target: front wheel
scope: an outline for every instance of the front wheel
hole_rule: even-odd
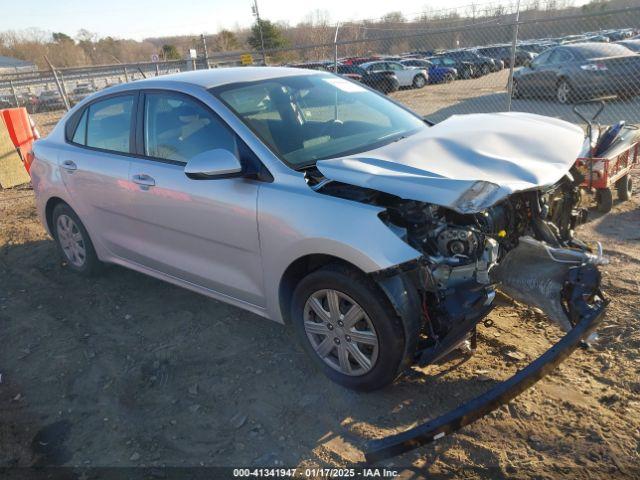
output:
[[[563,79],[558,84],[556,90],[556,97],[559,103],[564,104],[568,104],[572,103],[573,99],[573,90],[571,86],[567,81]]]
[[[481,68],[481,74],[482,76],[486,75],[490,73],[490,69],[489,65],[485,64],[483,64]]]
[[[609,188],[604,188],[596,190],[596,196],[597,208],[599,212],[603,213],[607,213],[611,211],[613,206],[613,199],[612,190]]]
[[[297,336],[311,359],[330,379],[347,388],[364,391],[376,390],[393,382],[408,364],[407,357],[414,352],[406,346],[405,332],[402,320],[397,316],[386,298],[374,282],[361,273],[338,264],[331,264],[309,274],[298,285],[293,294],[291,314]],[[416,330],[414,338],[418,335]]]

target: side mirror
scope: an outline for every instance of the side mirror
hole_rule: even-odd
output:
[[[205,179],[228,178],[242,173],[242,166],[239,160],[234,154],[227,150],[223,149],[216,149],[203,152],[191,158],[185,166],[184,171],[187,177],[194,179]]]

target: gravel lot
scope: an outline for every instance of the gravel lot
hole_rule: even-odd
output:
[[[559,332],[533,311],[507,302],[492,312],[493,327],[480,326],[478,351],[471,357],[455,356],[439,365],[415,370],[389,389],[371,394],[357,394],[338,387],[313,368],[286,328],[235,308],[118,267],[108,267],[103,275],[87,282],[61,267],[53,243],[36,219],[31,189],[0,190],[0,406],[0,466],[55,465],[87,466],[164,465],[176,466],[223,465],[349,466],[361,459],[363,441],[398,431],[454,408],[522,368],[558,338]],[[612,263],[604,268],[604,287],[613,300],[600,332],[601,340],[592,350],[578,350],[558,370],[505,407],[438,443],[382,463],[402,470],[402,478],[420,478],[424,475],[465,476],[471,478],[570,478],[636,477],[640,476],[640,352],[640,304],[640,195],[635,194],[631,201],[617,205],[606,217],[593,213],[591,221],[580,229],[584,239],[601,241]],[[503,72],[488,77],[393,94],[421,112],[444,116],[473,101],[480,91],[497,104]],[[58,119],[51,114],[35,116],[45,134]]]

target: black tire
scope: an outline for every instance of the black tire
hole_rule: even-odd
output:
[[[487,64],[483,64],[481,67],[481,76],[487,75],[489,74],[491,70],[489,65]]]
[[[575,96],[572,85],[565,79],[560,79],[556,86],[556,99],[559,103],[564,104],[569,104],[573,103],[575,99]]]
[[[610,212],[613,206],[613,196],[612,191],[609,187],[604,189],[598,189],[596,193],[597,208],[600,213],[606,213]]]
[[[448,73],[445,75],[444,82],[445,83],[450,83],[454,81],[455,79],[455,75],[452,73]]]
[[[422,76],[421,74],[415,76],[412,83],[413,87],[417,89],[423,88],[427,83],[427,81],[423,74]]]
[[[631,198],[633,191],[633,182],[631,177],[627,174],[621,178],[616,182],[616,186],[618,197],[620,201],[627,201]]]
[[[64,266],[77,273],[84,276],[92,276],[99,272],[102,266],[96,254],[95,249],[87,231],[80,219],[70,206],[65,203],[59,203],[54,209],[52,215],[52,232],[60,255],[63,261]],[[59,222],[63,216],[68,217],[73,223],[75,227],[75,231],[80,235],[83,249],[84,249],[84,258],[82,262],[78,264],[73,261],[70,256],[66,253],[62,243],[61,235],[63,235]]]
[[[370,391],[382,388],[392,383],[410,363],[413,353],[412,348],[405,348],[405,326],[402,320],[395,312],[384,294],[375,283],[360,272],[339,264],[330,264],[307,275],[298,285],[293,294],[291,309],[291,318],[297,336],[313,363],[333,381],[347,388],[362,391]],[[308,300],[313,294],[328,289],[334,290],[348,296],[363,309],[374,328],[378,344],[377,357],[368,371],[356,376],[346,374],[329,365],[316,351],[307,335],[304,324],[305,306]],[[333,347],[325,357],[337,361],[338,347]],[[331,327],[331,335],[338,335],[338,327]],[[417,339],[419,332],[419,325],[415,329],[413,339]],[[319,325],[326,325],[321,321]],[[415,345],[411,340],[410,345]]]
[[[473,76],[473,72],[471,69],[467,68],[462,70],[461,77],[463,79],[469,79]]]
[[[522,93],[518,85],[518,81],[514,77],[512,87],[512,98],[517,99],[523,98],[522,97]]]

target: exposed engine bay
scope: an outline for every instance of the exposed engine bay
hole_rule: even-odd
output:
[[[384,207],[379,217],[396,235],[423,255],[416,264],[406,268],[403,274],[408,276],[421,298],[423,329],[416,356],[418,363],[427,364],[437,360],[468,338],[475,348],[475,327],[492,309],[497,288],[513,299],[540,309],[563,330],[568,331],[578,322],[580,312],[602,298],[599,289],[599,273],[595,266],[603,261],[601,252],[592,253],[590,248],[574,236],[575,227],[586,220],[586,209],[581,207],[579,186],[584,178],[573,168],[557,183],[547,188],[517,192],[479,212],[464,214],[442,206],[402,198],[375,190],[326,179],[316,170],[307,170],[307,181],[310,187],[320,193]],[[576,296],[568,282],[570,275],[589,278]]]

